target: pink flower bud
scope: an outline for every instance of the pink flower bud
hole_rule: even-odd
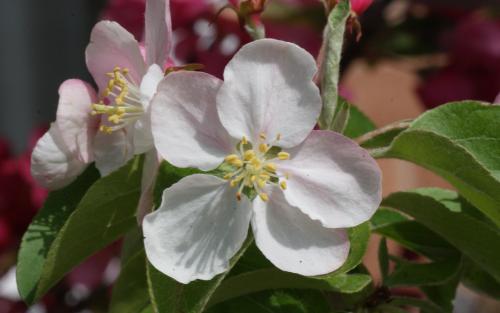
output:
[[[351,5],[352,11],[353,11],[358,15],[360,15],[365,12],[365,11],[373,2],[373,0],[351,0]]]

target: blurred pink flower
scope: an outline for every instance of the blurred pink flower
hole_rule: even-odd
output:
[[[467,69],[474,68],[480,68],[488,70],[496,69],[496,71],[500,70],[500,20],[494,20],[488,17],[480,15],[472,15],[468,18],[466,18],[459,22],[453,35],[452,42],[453,40],[451,52],[455,62],[460,66]]]
[[[435,107],[448,102],[474,98],[475,90],[474,81],[469,77],[459,70],[455,68],[449,68],[434,74],[426,79],[425,83],[418,88],[418,93],[426,105],[431,108]]]
[[[354,11],[357,15],[361,15],[362,14],[370,7],[373,2],[373,0],[351,0],[351,5],[352,11]]]
[[[143,35],[144,26],[144,22],[145,0],[112,0],[108,2],[108,3],[102,15],[102,19],[116,21],[134,35],[136,39],[141,40]]]
[[[120,250],[120,244],[116,243],[100,251],[81,264],[68,274],[66,281],[70,286],[80,285],[85,287],[90,291],[108,282],[105,282],[105,273],[112,259],[118,255]]]
[[[500,21],[478,14],[474,13],[459,20],[455,29],[446,41],[449,47],[450,65],[427,78],[419,88],[418,92],[426,106],[431,108],[451,101],[468,100],[477,100],[493,102],[500,89],[500,37]]]

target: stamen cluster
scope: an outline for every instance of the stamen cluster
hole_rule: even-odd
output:
[[[225,163],[231,166],[234,170],[225,175],[224,179],[229,180],[229,184],[233,187],[238,187],[237,197],[239,201],[243,192],[255,192],[264,201],[268,201],[269,197],[263,190],[267,183],[278,184],[284,191],[287,187],[287,183],[288,175],[281,176],[277,174],[277,165],[274,160],[286,160],[290,157],[289,153],[281,151],[277,152],[276,149],[281,150],[277,147],[264,142],[266,138],[265,134],[260,134],[261,141],[255,149],[251,143],[244,136],[237,146],[237,153],[229,155],[225,157]],[[278,135],[275,142],[279,141],[280,136]]]
[[[121,129],[140,118],[143,115],[144,111],[141,101],[141,94],[140,90],[137,86],[137,84],[129,74],[129,70],[126,68],[115,67],[113,71],[106,74],[110,77],[107,87],[103,92],[102,97],[113,101],[107,106],[102,99],[99,103],[92,104],[92,115],[103,114],[108,116],[107,120],[115,126],[111,126],[101,125],[99,130],[108,133]]]

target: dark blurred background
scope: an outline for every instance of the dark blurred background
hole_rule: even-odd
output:
[[[68,78],[75,77],[90,80],[85,64],[84,52],[88,41],[90,31],[105,3],[105,0],[51,0],[47,1],[25,0],[1,0],[0,5],[0,39],[2,43],[0,49],[0,93],[1,97],[0,112],[0,137],[8,138],[16,154],[26,149],[29,136],[34,127],[50,122],[53,118],[57,104],[57,90],[61,82]]]

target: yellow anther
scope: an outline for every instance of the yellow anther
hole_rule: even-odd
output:
[[[277,168],[276,164],[272,163],[266,163],[265,166],[264,166],[267,171],[271,172],[275,172],[277,169]]]
[[[123,68],[122,72],[125,76],[126,75],[129,73],[129,69],[127,68]]]
[[[261,162],[258,158],[254,158],[249,162],[251,162],[251,166],[252,165],[254,170],[259,170],[261,166]]]
[[[239,158],[236,154],[232,154],[230,155],[229,155],[225,157],[225,161],[229,163],[235,160],[239,159]]]
[[[244,155],[244,159],[247,161],[254,159],[256,156],[254,151],[252,150],[248,150],[246,151],[245,151]]]
[[[243,161],[239,159],[237,159],[229,163],[232,165],[238,167],[242,167],[243,165]]]
[[[244,136],[243,135],[241,142],[241,144],[245,145],[248,144],[248,141],[246,137]]]
[[[250,178],[250,180],[252,183],[256,181],[257,177],[254,175],[253,174]]]
[[[278,158],[281,160],[288,160],[290,158],[290,154],[286,152],[279,152],[278,154]]]
[[[111,134],[112,132],[112,128],[110,127],[101,125],[99,129],[100,129],[101,132],[106,132],[104,133]]]
[[[230,164],[234,166],[241,167],[243,164],[243,162],[237,155],[233,154],[225,157],[225,161]]]
[[[263,132],[259,134],[260,139],[262,140],[266,140],[267,136],[266,138],[265,132],[264,134]]]
[[[224,176],[223,178],[227,180],[233,177],[233,174],[231,173],[229,173],[225,175]]]
[[[263,188],[265,186],[266,182],[266,180],[258,179],[257,182],[257,184],[259,188]]]
[[[267,202],[269,199],[268,195],[265,193],[260,193],[259,196],[262,200],[262,201]]]
[[[263,173],[259,175],[259,179],[260,178],[266,181],[270,179],[270,175]]]
[[[230,183],[231,188],[232,187],[236,187],[238,184],[239,180],[231,180]]]
[[[118,105],[122,105],[124,102],[122,97],[121,96],[121,95],[115,98],[115,103]]]
[[[114,78],[114,73],[113,72],[109,72],[105,74],[107,75],[107,76],[111,78]]]
[[[262,142],[259,146],[259,151],[263,153],[267,152],[268,148],[267,144],[263,143]]]
[[[115,124],[119,124],[121,120],[121,116],[117,114],[114,114],[108,117],[108,121],[109,121]]]
[[[119,72],[121,70],[119,66],[115,66],[113,70],[113,72]]]
[[[286,190],[287,188],[287,182],[284,180],[280,182],[280,185],[281,189]]]

